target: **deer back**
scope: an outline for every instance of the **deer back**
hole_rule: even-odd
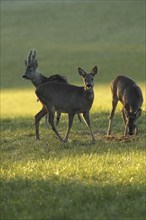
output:
[[[72,85],[65,84],[63,83],[52,82],[48,82],[40,86],[36,89],[36,94],[40,100],[44,105],[50,105],[50,107],[54,106],[55,108],[55,110],[61,110],[59,111],[68,113],[72,111],[73,111],[76,113],[77,113],[88,110],[91,108],[93,101],[94,96],[92,94],[92,98],[87,99],[88,95],[84,90],[84,87],[80,87]],[[91,96],[90,93],[89,96]]]

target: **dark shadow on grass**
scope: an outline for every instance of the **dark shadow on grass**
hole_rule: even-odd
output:
[[[74,176],[67,179],[61,179],[58,175],[49,176],[47,180],[29,179],[30,178],[22,179],[17,178],[13,180],[1,180],[1,218],[6,220],[11,219],[19,220],[20,219],[31,219],[64,220],[84,219],[89,220],[106,219],[110,220],[117,219],[126,220],[124,219],[145,220],[145,188],[143,184],[128,184],[124,185],[120,184],[115,185],[109,184],[103,185],[101,181],[98,181],[98,177],[91,179],[89,185],[86,179],[82,182],[74,179]]]

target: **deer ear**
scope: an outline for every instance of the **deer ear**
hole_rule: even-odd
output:
[[[86,76],[86,72],[84,70],[79,67],[78,70],[79,76],[80,74],[83,78],[84,77]]]
[[[97,66],[95,66],[92,70],[91,72],[92,76],[95,76],[97,74],[98,70]]]

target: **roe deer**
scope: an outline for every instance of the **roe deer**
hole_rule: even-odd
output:
[[[52,128],[60,140],[61,141],[67,142],[69,135],[70,130],[72,126],[73,121],[75,114],[83,113],[83,116],[90,130],[93,142],[95,139],[91,129],[89,113],[91,107],[94,99],[94,94],[93,90],[94,82],[93,78],[97,73],[98,70],[96,66],[92,69],[91,73],[87,73],[79,67],[78,70],[79,74],[83,77],[84,83],[84,87],[80,87],[68,84],[59,83],[55,82],[48,82],[40,86],[36,89],[36,94],[39,99],[46,108],[49,113],[50,121]],[[55,111],[60,111],[66,113],[68,113],[69,120],[68,124],[68,128],[64,141],[58,132],[54,124],[54,115]],[[37,132],[38,131],[39,127],[36,127]]]
[[[25,79],[31,80],[32,83],[36,88],[42,84],[48,82],[52,81],[55,82],[64,83],[68,84],[68,83],[67,79],[63,76],[57,74],[55,75],[51,75],[50,77],[46,77],[40,73],[38,69],[37,54],[35,49],[31,49],[29,53],[27,59],[28,60],[25,60],[26,69],[25,72],[22,77]],[[43,108],[39,113],[40,119],[46,115],[47,117],[47,112],[45,108]],[[57,118],[56,125],[58,124],[60,119],[61,114],[62,113],[58,111],[57,114]],[[81,120],[80,115],[78,115],[80,122]]]
[[[126,134],[133,135],[134,133],[137,134],[138,132],[138,128],[137,119],[140,117],[141,113],[141,107],[143,102],[143,98],[141,90],[136,84],[133,80],[125,76],[120,75],[114,79],[111,84],[112,100],[112,112],[111,110],[109,121],[109,125],[107,135],[109,135],[111,134],[111,130],[112,122],[114,114],[118,101],[120,101],[121,102],[123,106],[122,110],[122,114],[125,125],[125,130],[124,135],[128,135]]]

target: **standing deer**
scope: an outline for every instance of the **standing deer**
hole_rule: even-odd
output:
[[[138,132],[138,128],[137,119],[140,117],[141,113],[141,107],[143,102],[143,98],[142,93],[140,89],[133,80],[125,76],[120,75],[113,80],[111,84],[112,100],[112,109],[109,120],[109,125],[107,135],[109,135],[111,134],[111,130],[112,122],[114,114],[118,101],[120,101],[121,102],[123,106],[122,110],[122,114],[125,125],[125,128],[124,135],[130,134],[129,135],[137,134]]]
[[[38,69],[37,54],[35,49],[32,50],[31,49],[28,55],[27,60],[25,60],[26,69],[24,74],[23,77],[25,79],[31,80],[32,83],[36,88],[42,84],[48,82],[52,81],[55,82],[64,83],[68,84],[68,83],[67,79],[63,76],[57,74],[55,75],[51,75],[50,77],[46,77],[40,73]],[[43,107],[41,111],[38,113],[38,117],[40,117],[40,119],[46,115],[47,117],[47,113],[46,108]],[[58,124],[60,119],[61,113],[60,111],[57,111],[57,118],[56,125]],[[81,120],[80,115],[78,115],[80,122]]]
[[[91,129],[89,113],[91,107],[94,99],[94,90],[93,92],[94,81],[93,79],[95,75],[96,75],[98,70],[96,66],[92,69],[91,73],[87,73],[79,67],[78,70],[79,74],[83,77],[84,85],[84,87],[80,87],[72,85],[54,82],[48,82],[40,86],[36,89],[36,94],[39,99],[46,108],[49,113],[50,121],[52,128],[58,137],[60,141],[62,141],[67,142],[72,125],[75,114],[78,114],[83,113],[83,116],[90,130],[93,142],[95,139]],[[67,132],[64,141],[58,132],[55,126],[54,121],[54,117],[55,111],[60,111],[68,114],[69,119]],[[36,131],[40,128],[36,127]]]

